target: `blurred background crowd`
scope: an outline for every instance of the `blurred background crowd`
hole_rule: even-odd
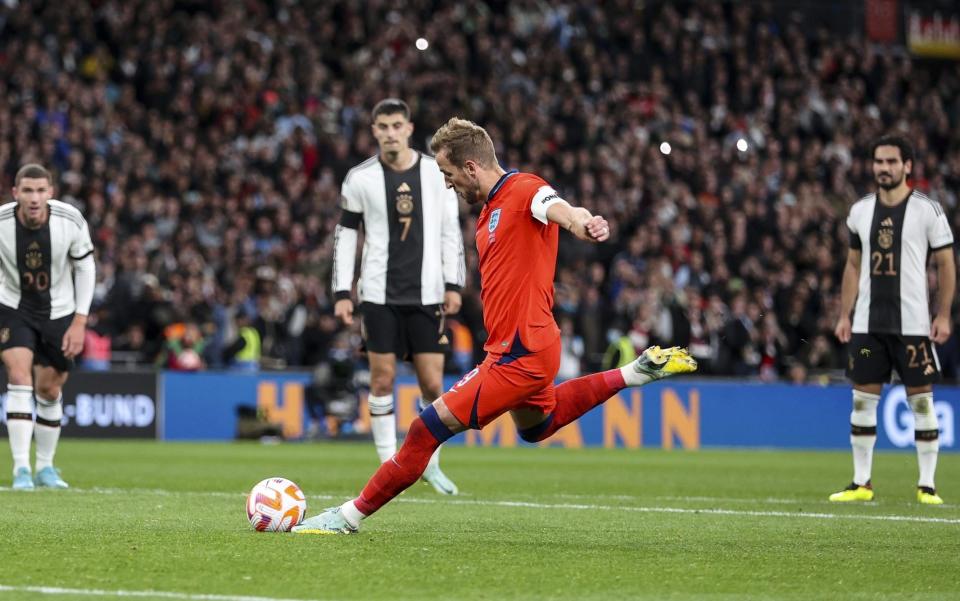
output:
[[[706,374],[800,381],[843,373],[842,350],[831,333],[838,313],[841,275],[849,241],[844,222],[850,203],[874,189],[867,156],[871,140],[886,132],[904,133],[917,147],[913,184],[944,205],[956,233],[960,228],[956,191],[960,188],[960,63],[924,62],[819,25],[803,12],[776,10],[763,3],[698,2],[666,3],[545,1],[316,0],[238,1],[110,0],[79,2],[0,2],[0,175],[7,190],[19,165],[39,161],[57,173],[57,197],[83,210],[97,246],[98,282],[84,364],[89,367],[153,364],[178,370],[233,366],[244,328],[255,328],[261,343],[256,359],[263,367],[310,366],[354,356],[360,340],[333,318],[329,281],[340,182],[349,168],[378,151],[369,129],[369,110],[382,97],[403,97],[413,109],[414,148],[426,149],[430,133],[454,114],[488,127],[504,166],[539,173],[567,198],[609,218],[615,232],[610,243],[593,247],[562,236],[554,307],[565,338],[561,377],[601,368],[653,343],[688,345]],[[454,323],[450,372],[463,372],[478,360],[484,339],[473,240],[476,215],[464,204],[461,216],[467,248],[468,279],[462,313]],[[954,379],[960,360],[956,334],[939,350],[945,376]],[[431,42],[424,52],[413,45],[418,36]]]

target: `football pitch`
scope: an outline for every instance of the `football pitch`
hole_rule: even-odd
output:
[[[850,480],[850,456],[845,452],[563,450],[555,448],[444,448],[442,465],[464,494],[446,499],[419,483],[365,523],[356,536],[315,536],[253,532],[244,512],[245,492],[262,477],[281,476],[297,481],[307,495],[309,516],[356,493],[376,465],[372,444],[189,444],[66,440],[58,453],[58,463],[72,490],[19,492],[9,490],[10,459],[0,463],[4,489],[0,490],[0,601],[34,599],[281,600],[583,599],[680,600],[838,599],[849,600],[960,599],[960,455],[941,453],[937,482],[947,505],[923,508],[915,502],[916,456],[911,452],[877,454],[874,472],[877,500],[867,504],[837,506],[825,498]]]

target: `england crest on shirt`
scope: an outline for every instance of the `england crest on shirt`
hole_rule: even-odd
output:
[[[498,208],[491,212],[489,221],[488,226],[488,230],[491,234],[495,231],[499,223],[500,214],[502,209]]]

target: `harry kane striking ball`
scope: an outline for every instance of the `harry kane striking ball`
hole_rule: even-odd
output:
[[[434,134],[431,146],[446,182],[466,203],[483,205],[476,232],[485,326],[488,332],[486,359],[415,418],[399,452],[380,466],[358,497],[304,521],[292,531],[305,534],[357,533],[360,523],[418,480],[435,449],[454,434],[469,429],[481,429],[504,413],[509,411],[524,441],[541,441],[628,386],[638,386],[668,376],[696,371],[697,365],[684,349],[651,347],[629,365],[554,385],[560,361],[560,331],[552,315],[554,278],[560,226],[584,241],[602,242],[610,238],[609,224],[604,218],[567,203],[544,180],[535,175],[502,170],[497,160],[492,140],[484,129],[469,121],[452,118]]]

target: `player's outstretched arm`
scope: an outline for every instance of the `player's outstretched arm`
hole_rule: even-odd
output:
[[[579,239],[591,242],[601,242],[609,239],[610,232],[608,223],[603,217],[592,215],[589,210],[581,207],[574,207],[565,201],[560,201],[550,205],[546,213],[548,220],[554,222],[570,232]]]

